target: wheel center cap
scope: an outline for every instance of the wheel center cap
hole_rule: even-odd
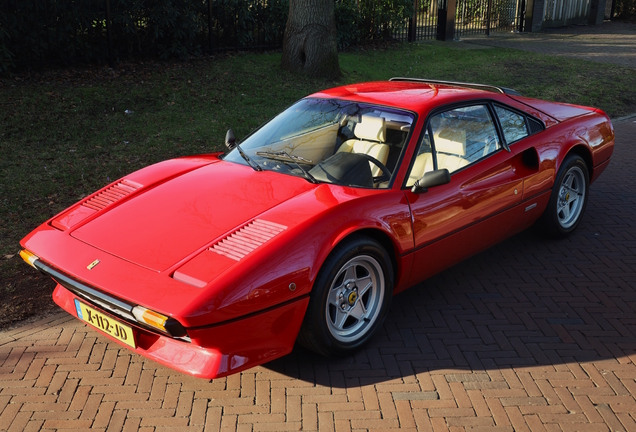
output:
[[[358,296],[357,292],[353,291],[351,292],[350,292],[347,298],[347,300],[350,306],[353,306],[355,303],[358,297]]]
[[[570,192],[566,193],[565,198],[566,201],[569,200],[570,194],[568,193]]]

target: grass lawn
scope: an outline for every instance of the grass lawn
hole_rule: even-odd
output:
[[[239,139],[299,98],[323,88],[341,84],[401,76],[486,83],[511,87],[528,96],[599,107],[615,117],[636,112],[636,70],[512,50],[491,48],[461,49],[464,44],[403,44],[339,54],[343,76],[336,82],[310,79],[289,74],[280,69],[280,53],[260,54],[240,54],[179,64],[123,64],[114,72],[101,68],[75,69],[4,78],[0,82],[0,327],[50,308],[53,283],[24,264],[17,254],[21,238],[43,221],[97,189],[139,168],[167,158],[221,150],[226,130],[231,127]]]

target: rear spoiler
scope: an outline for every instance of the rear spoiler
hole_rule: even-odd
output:
[[[509,88],[491,85],[480,84],[474,83],[469,83],[449,81],[435,80],[415,78],[397,77],[393,77],[388,81],[395,81],[418,82],[432,84],[438,84],[455,86],[471,88],[482,89],[498,92],[504,94],[511,95],[522,96],[520,93],[513,89]]]

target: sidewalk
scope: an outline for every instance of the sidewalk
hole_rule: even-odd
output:
[[[566,56],[608,64],[613,64],[636,69],[636,24],[608,21],[599,26],[574,26],[566,28],[552,29],[537,33],[524,33],[494,32],[489,36],[481,35],[469,36],[462,38],[461,42],[465,43],[523,50],[558,56]]]

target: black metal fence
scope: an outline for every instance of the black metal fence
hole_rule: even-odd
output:
[[[34,59],[44,62],[57,58],[69,58],[80,57],[88,59],[95,59],[103,57],[107,50],[106,40],[104,36],[105,26],[105,2],[87,0],[76,4],[64,1],[36,1],[28,2],[13,0],[2,0],[0,4],[0,62],[9,59],[19,60],[23,58]]]
[[[130,56],[184,57],[209,52],[243,49],[272,49],[281,48],[290,0],[0,0],[0,72],[10,65],[67,62],[74,60],[109,62]],[[336,10],[340,10],[339,31],[349,32],[347,45],[365,39],[389,38],[402,41],[415,41],[429,39],[456,39],[470,34],[519,28],[525,0],[336,0]],[[348,12],[349,28],[341,27],[343,11]]]
[[[359,40],[365,40],[390,39],[400,41],[409,41],[409,36],[408,32],[409,26],[409,21],[413,14],[414,9],[414,0],[336,0],[336,15],[339,11],[338,4],[348,3],[355,4],[356,13],[358,16],[357,24],[359,32]],[[338,15],[336,19],[338,22]]]
[[[436,0],[419,0],[416,11],[415,19],[417,24],[415,34],[415,39],[418,40],[434,39],[437,37],[439,14],[439,2]]]
[[[466,36],[478,34],[489,34],[496,31],[523,31],[523,22],[525,11],[526,0],[415,0],[414,5],[415,12],[409,23],[408,31],[398,32],[394,37],[400,40],[406,40],[403,35],[408,34],[408,41],[417,41],[429,39],[438,39],[443,40],[454,39],[458,40]]]
[[[288,0],[213,0],[206,1],[208,26],[201,29],[201,32],[208,32],[208,46],[211,51],[246,49],[255,49],[259,50],[279,48],[282,44],[289,6]]]
[[[457,0],[455,27],[455,38],[459,39],[464,36],[472,35],[482,33],[488,34],[492,31],[511,31],[517,28],[522,16],[522,0]]]
[[[277,48],[281,46],[289,7],[288,0],[154,0],[150,2],[137,0],[0,0],[0,71],[10,65],[47,63],[80,60],[109,62],[130,56],[177,57],[227,50]]]

